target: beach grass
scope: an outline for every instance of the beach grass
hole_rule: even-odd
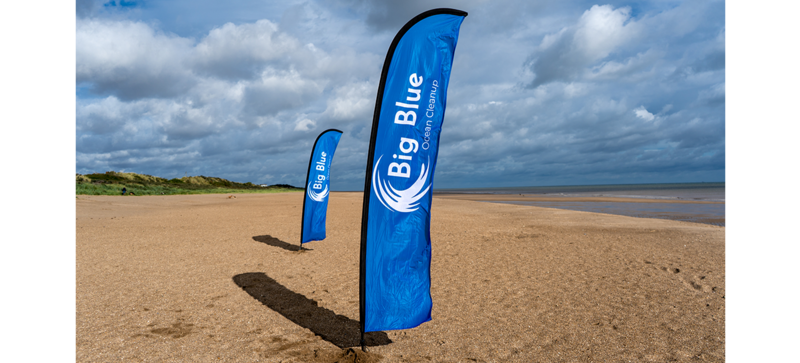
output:
[[[174,195],[207,194],[260,193],[276,193],[298,191],[302,191],[303,189],[284,184],[272,185],[266,187],[249,183],[239,183],[216,177],[192,176],[181,178],[167,179],[148,175],[133,173],[123,173],[110,171],[105,173],[90,174],[84,175],[76,174],[76,195],[122,195],[125,187],[126,194],[139,195]]]

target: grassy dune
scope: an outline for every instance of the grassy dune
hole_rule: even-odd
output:
[[[304,189],[282,184],[264,187],[250,183],[239,183],[216,177],[195,176],[171,179],[167,179],[149,175],[133,173],[110,172],[82,175],[76,173],[76,195],[122,195],[122,189],[126,188],[127,192],[136,195],[165,195],[188,194],[221,194],[244,193],[270,193],[296,191],[300,191]]]

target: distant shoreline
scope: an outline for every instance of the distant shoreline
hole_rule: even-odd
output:
[[[555,202],[615,202],[638,203],[716,203],[725,204],[725,182],[715,182],[713,183],[678,183],[644,184],[591,185],[529,187],[520,187],[457,189],[439,189],[432,191],[435,196],[455,195],[468,196],[467,199],[486,201]]]
[[[506,190],[513,191],[511,190],[558,189],[567,189],[588,188],[593,190],[612,189],[640,190],[649,189],[661,189],[708,188],[712,188],[725,187],[725,182],[692,182],[690,183],[652,183],[630,184],[592,184],[570,185],[525,186],[497,187],[456,188],[438,188],[433,190],[436,192],[442,191],[447,192],[451,191],[472,190],[478,191],[483,190],[499,191]]]
[[[516,195],[500,194],[454,193],[447,192],[443,193],[434,193],[434,197],[440,198],[477,201],[495,201],[499,202],[508,201],[531,202],[606,202],[629,203],[678,203],[701,204],[725,204],[725,201],[712,201],[673,199],[640,198],[636,197],[600,197],[578,196],[545,196],[533,194],[520,194]]]

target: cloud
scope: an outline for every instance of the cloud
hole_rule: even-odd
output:
[[[308,119],[302,119],[297,122],[295,127],[294,130],[297,131],[310,131],[315,129],[317,124],[313,121]]]
[[[539,47],[540,51],[529,62],[532,71],[535,75],[535,79],[527,86],[534,88],[544,84],[556,81],[569,81],[575,79],[583,72],[585,67],[605,58],[619,47],[635,38],[638,26],[636,22],[630,20],[630,7],[614,9],[609,5],[599,6],[595,5],[583,13],[575,26],[562,29],[556,33],[545,36]]]
[[[380,68],[378,55],[345,50],[330,54],[310,43],[303,44],[296,38],[280,31],[276,23],[266,20],[237,25],[227,23],[215,28],[197,42],[162,31],[142,22],[106,19],[84,19],[78,21],[78,36],[76,77],[80,88],[88,90],[88,97],[79,97],[76,113],[76,138],[78,146],[78,170],[86,172],[92,168],[127,168],[144,164],[149,170],[172,173],[172,169],[204,170],[203,174],[233,175],[230,165],[239,165],[246,160],[261,160],[256,154],[266,153],[269,158],[292,160],[297,153],[306,153],[307,140],[316,136],[313,132],[321,127],[335,127],[337,122],[351,122],[356,118],[369,119]],[[186,163],[206,160],[201,167],[189,168]],[[297,165],[289,163],[283,166],[291,170]],[[264,168],[247,169],[240,165],[237,170],[260,170]],[[364,134],[363,127],[357,126],[357,133]],[[274,176],[287,173],[262,173]]]
[[[648,112],[644,107],[645,106],[641,106],[638,108],[634,109],[634,114],[635,112],[636,116],[646,121],[652,121],[656,118],[655,117],[652,113]]]
[[[346,7],[364,15],[366,24],[375,29],[381,31],[398,31],[404,24],[415,16],[425,11],[436,8],[452,8],[459,9],[470,8],[474,6],[486,2],[479,0],[464,1],[452,0],[439,0],[434,3],[424,0],[389,1],[363,0],[337,1],[339,6]]]
[[[76,13],[77,17],[81,18],[89,16],[99,9],[101,5],[100,3],[94,0],[76,0]]]
[[[312,101],[322,93],[324,85],[317,81],[304,78],[297,71],[283,72],[265,71],[261,79],[245,87],[244,102],[244,110],[246,114],[253,116],[273,116],[282,111],[300,107]]]
[[[131,21],[111,21],[90,19],[77,21],[76,46],[76,83],[81,84],[89,84],[91,92],[100,95],[112,94],[124,100],[130,100],[148,97],[168,98],[182,94],[192,87],[196,81],[187,66],[192,46],[190,40],[157,32],[145,24]]]
[[[194,48],[193,66],[199,71],[216,77],[232,79],[247,79],[256,77],[267,66],[274,69],[287,70],[294,64],[301,63],[311,56],[310,52],[304,50],[298,40],[284,33],[279,32],[277,25],[267,20],[260,20],[252,24],[246,24],[236,25],[229,23],[214,29]]]
[[[370,120],[375,106],[375,94],[377,90],[371,82],[360,82],[358,83],[352,83],[336,88],[332,96],[328,99],[325,114],[332,119],[343,121]]]
[[[622,81],[634,82],[651,77],[651,73],[653,69],[657,64],[662,62],[665,52],[657,50],[650,49],[644,52],[628,58],[623,61],[611,60],[599,64],[584,72],[583,77],[588,80],[603,81],[613,81],[617,82]]]
[[[701,90],[698,95],[698,102],[702,104],[724,106],[725,98],[725,83],[716,84],[707,89]]]

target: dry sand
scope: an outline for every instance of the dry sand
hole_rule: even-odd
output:
[[[433,320],[413,329],[370,333],[368,353],[362,353],[358,345],[358,265],[362,195],[358,193],[332,193],[330,197],[326,240],[305,244],[310,250],[298,251],[303,193],[173,196],[79,196],[77,202],[77,362],[353,362],[608,362],[725,361],[725,228],[701,224],[492,203],[434,196],[431,227]]]

